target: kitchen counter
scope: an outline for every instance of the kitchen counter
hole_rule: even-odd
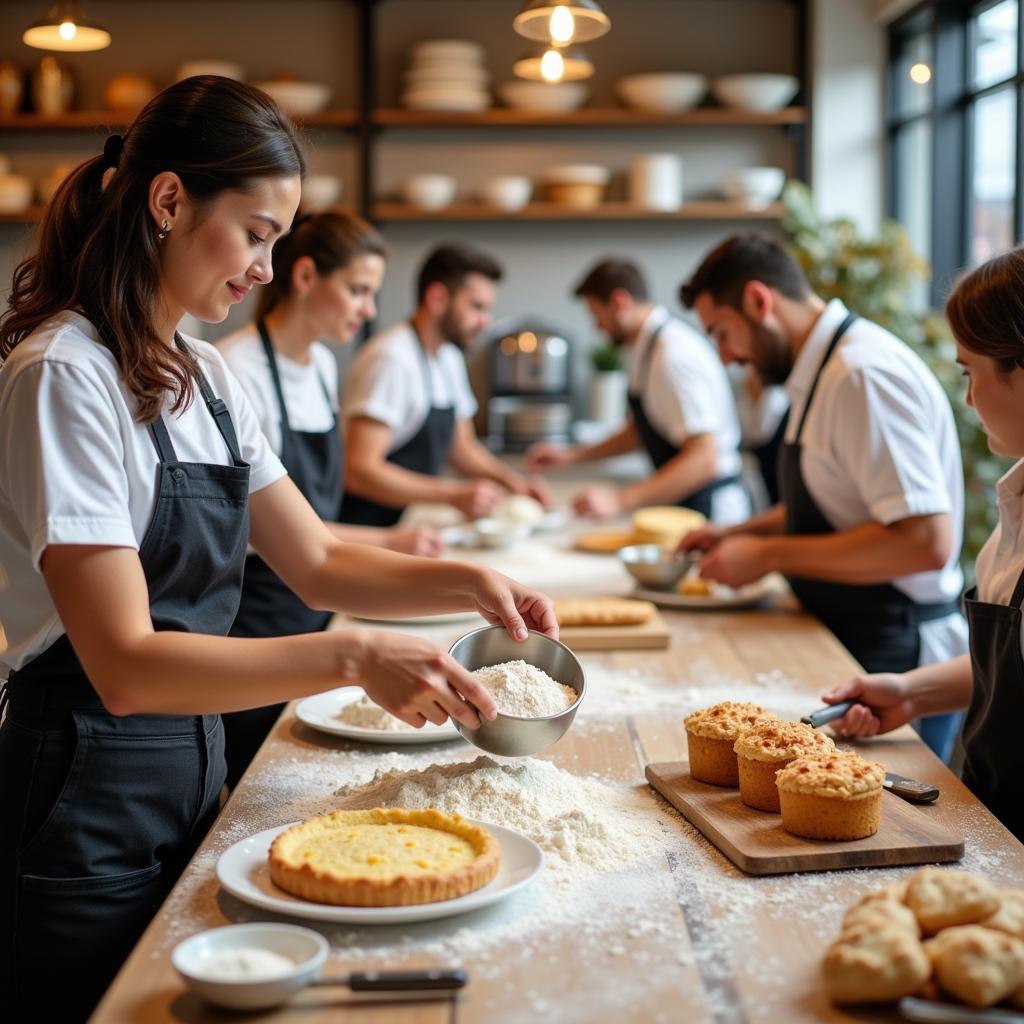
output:
[[[669,650],[582,654],[590,691],[571,732],[542,758],[613,795],[611,831],[634,838],[636,847],[616,870],[599,870],[571,852],[550,858],[538,882],[491,908],[431,923],[383,928],[316,925],[333,947],[325,973],[438,965],[466,967],[472,980],[456,1004],[355,1005],[344,988],[307,990],[283,1008],[247,1018],[279,1024],[314,1024],[341,1019],[362,1024],[576,1021],[800,1022],[896,1019],[894,1013],[836,1010],[825,1002],[818,975],[822,952],[835,935],[844,909],[865,891],[910,874],[914,868],[859,870],[756,878],[743,875],[644,784],[644,764],[685,758],[684,714],[723,699],[753,700],[793,719],[819,705],[818,693],[857,669],[847,653],[821,626],[784,601],[766,610],[692,613],[662,611],[673,632]],[[216,1022],[230,1018],[188,994],[169,962],[174,944],[198,931],[239,921],[274,919],[221,891],[213,872],[220,853],[251,833],[338,806],[337,789],[367,783],[378,769],[415,773],[435,764],[473,760],[480,752],[463,742],[389,749],[320,734],[298,722],[289,706],[213,829],[97,1010],[94,1022]],[[1002,887],[1024,881],[1024,849],[907,728],[865,745],[862,751],[896,771],[940,786],[940,802],[920,810],[966,838],[965,868],[981,871]],[[631,582],[615,558],[572,553],[568,534],[539,536],[509,551],[489,553],[485,560],[557,595],[628,592]],[[470,624],[421,626],[418,631],[446,646]]]

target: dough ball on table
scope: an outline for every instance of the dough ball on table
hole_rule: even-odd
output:
[[[833,1003],[878,1003],[887,1002],[918,993],[931,973],[931,963],[918,939],[904,927],[890,923],[859,925],[848,930],[827,950],[822,966],[826,992]]]
[[[915,913],[925,935],[933,935],[946,928],[978,922],[996,913],[1000,906],[999,895],[994,886],[984,877],[969,872],[936,868],[924,868],[912,877],[907,889],[906,902]]]
[[[892,899],[874,899],[867,902],[862,902],[849,909],[843,919],[842,932],[844,933],[859,926],[872,927],[887,925],[899,927],[907,931],[917,939],[920,935],[920,928],[916,916],[905,904]]]
[[[494,518],[513,524],[534,527],[542,521],[545,515],[543,506],[535,499],[529,495],[511,494],[502,499],[496,506],[492,514]]]
[[[978,925],[965,925],[946,929],[928,944],[928,954],[934,964],[936,978],[941,989],[965,1003],[978,1008],[989,1007],[1020,991],[1024,984],[1024,941]]]
[[[984,927],[1000,931],[1024,940],[1024,890],[1018,889],[999,891],[997,895],[1000,901],[999,909],[992,915],[983,919],[979,923]]]

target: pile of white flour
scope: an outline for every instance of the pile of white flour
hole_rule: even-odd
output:
[[[362,728],[388,732],[410,732],[415,731],[413,726],[407,724],[385,710],[372,701],[369,697],[364,695],[357,700],[344,706],[338,715],[339,720],[349,725]]]
[[[474,677],[491,693],[501,714],[525,718],[539,718],[558,714],[574,704],[578,696],[575,690],[554,680],[544,671],[520,659],[478,669],[473,672]]]

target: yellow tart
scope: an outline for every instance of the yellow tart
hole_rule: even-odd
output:
[[[292,826],[274,840],[269,852],[271,878],[279,888],[308,901],[338,905],[379,907],[413,905],[452,899],[480,889],[494,878],[500,863],[500,846],[489,832],[457,816],[434,810],[377,809],[331,812]]]

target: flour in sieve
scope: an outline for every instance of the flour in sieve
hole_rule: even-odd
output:
[[[474,670],[473,675],[492,695],[500,713],[521,718],[539,718],[558,714],[572,705],[577,699],[576,691],[554,680],[544,671],[520,659]]]
[[[357,700],[345,705],[337,716],[340,720],[349,725],[362,728],[388,732],[411,732],[415,731],[414,727],[407,724],[380,707],[368,697],[364,695]]]

